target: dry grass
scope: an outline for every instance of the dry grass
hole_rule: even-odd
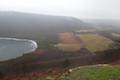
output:
[[[113,35],[111,36],[120,37],[120,34],[118,33],[110,33]]]
[[[80,42],[78,39],[77,40],[74,34],[75,33],[69,32],[65,32],[63,33],[59,33],[59,39],[60,43],[71,44],[79,44]]]
[[[64,44],[60,43],[57,45],[60,50],[71,52],[79,51],[80,50],[82,46],[79,44]]]
[[[80,35],[80,39],[83,41],[87,49],[91,51],[91,52],[102,51],[103,51],[109,48],[109,45],[113,43],[113,41],[105,37],[99,35],[93,34],[82,34],[84,35]]]
[[[79,51],[81,49],[82,45],[81,41],[75,37],[77,36],[73,35],[75,34],[71,32],[65,32],[63,33],[59,33],[59,43],[57,45],[58,49],[62,50],[63,51],[72,52]]]

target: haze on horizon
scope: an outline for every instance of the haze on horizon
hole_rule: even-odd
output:
[[[54,15],[67,16],[71,16],[79,18],[98,19],[120,19],[120,9],[119,11],[120,4],[120,0],[0,0],[0,11],[17,11],[31,13],[43,14]]]

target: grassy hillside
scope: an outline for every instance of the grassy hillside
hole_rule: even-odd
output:
[[[58,16],[43,15],[37,14],[24,13],[18,12],[9,12],[11,11],[5,12],[3,11],[2,13],[0,10],[0,36],[7,37],[26,38],[29,39],[37,40],[35,39],[39,37],[35,36],[38,34],[36,33],[41,33],[45,35],[50,38],[60,32],[73,31],[79,29],[83,29],[92,28],[89,24],[85,23],[82,21],[78,19],[72,17]]]
[[[14,78],[14,80],[19,80],[17,79],[22,80],[120,80],[120,67],[115,67],[107,65],[108,66],[104,65],[106,66],[100,65],[101,66],[93,65],[95,66],[90,66],[82,67],[71,69],[71,72],[69,73],[66,72],[62,73],[57,74],[59,73],[56,74],[56,75],[51,73],[43,74],[42,74],[38,72],[35,73],[35,75],[28,74],[24,76],[19,76],[19,75],[15,77],[7,77],[8,78],[2,80],[5,80],[9,78],[9,80],[12,80]],[[52,71],[54,72],[54,70]],[[55,72],[56,73],[56,70]]]
[[[94,67],[82,68],[73,70],[72,74],[71,72],[70,75],[68,77],[72,80],[120,80],[120,67],[113,67],[109,66],[105,66],[103,67]]]

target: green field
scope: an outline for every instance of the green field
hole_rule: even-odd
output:
[[[100,67],[94,67],[82,68],[73,70],[72,73],[71,73],[67,76],[69,79],[70,80],[120,80],[120,67],[116,67],[106,66],[102,66]],[[67,79],[62,79],[65,80]],[[60,80],[62,80],[61,78]]]
[[[66,76],[65,74],[67,73],[65,73],[61,76],[56,78],[55,76],[48,76],[45,78],[35,78],[32,80],[120,80],[120,67],[105,66],[98,66],[94,67],[85,67],[72,69],[74,70],[69,74]]]
[[[110,44],[114,43],[113,42],[113,41],[105,37],[99,35],[93,34],[82,34],[84,35],[80,35],[80,39],[82,40],[85,45],[86,48],[92,52],[101,51],[103,51],[109,49]]]

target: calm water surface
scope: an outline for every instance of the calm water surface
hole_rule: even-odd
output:
[[[8,60],[14,58],[21,56],[26,53],[32,52],[36,50],[37,46],[37,43],[35,41],[31,40],[23,39],[9,38],[0,38],[0,61]]]

